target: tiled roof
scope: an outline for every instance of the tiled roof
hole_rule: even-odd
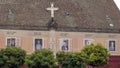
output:
[[[3,29],[21,29],[38,30],[47,30],[47,24],[50,20],[50,11],[47,11],[46,8],[50,7],[50,3],[53,2],[55,5],[55,7],[59,7],[59,10],[55,12],[55,19],[58,24],[58,31],[74,31],[78,32],[81,31],[90,32],[88,31],[97,32],[115,32],[120,33],[120,12],[117,7],[113,1],[114,0],[0,0],[0,28]]]

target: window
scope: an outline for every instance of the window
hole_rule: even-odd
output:
[[[93,43],[93,40],[91,39],[85,39],[84,41],[84,45],[89,45]]]
[[[68,39],[61,39],[60,44],[60,50],[65,51],[69,51],[70,49],[70,40]]]
[[[34,41],[34,50],[38,50],[44,48],[44,46],[43,39],[41,38],[35,38]]]
[[[109,40],[108,44],[109,50],[110,51],[115,51],[116,49],[116,41],[114,40]]]
[[[6,45],[9,46],[15,47],[17,45],[16,42],[17,42],[16,38],[10,37],[9,36],[6,40]]]

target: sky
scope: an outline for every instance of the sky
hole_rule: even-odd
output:
[[[118,7],[120,10],[120,0],[114,0]]]

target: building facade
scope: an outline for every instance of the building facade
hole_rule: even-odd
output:
[[[29,0],[0,0],[0,48],[4,48],[7,46],[13,46],[20,47],[25,50],[29,54],[33,53],[35,50],[45,48],[51,48],[55,53],[59,51],[80,51],[83,47],[92,43],[96,44],[100,43],[110,51],[110,55],[114,57],[120,57],[120,12],[113,0]],[[50,29],[51,27],[53,28],[54,27],[56,29]],[[50,14],[51,11],[51,16]]]
[[[120,46],[119,47],[120,43],[120,34],[116,33],[98,33],[90,32],[92,33],[86,32],[62,32],[58,31],[52,32],[53,34],[51,35],[51,31],[40,31],[24,30],[7,30],[1,29],[0,32],[1,32],[0,35],[1,38],[0,39],[1,47],[0,48],[5,48],[7,46],[13,46],[20,47],[25,50],[26,50],[28,54],[30,54],[36,50],[38,49],[47,48],[49,49],[50,48],[57,52],[60,51],[80,51],[83,47],[92,43],[96,44],[99,43],[100,43],[110,51],[111,55],[118,55],[119,57],[120,53],[120,48],[119,50]],[[37,44],[41,44],[39,45],[37,47]],[[50,37],[54,36],[53,37],[53,38]],[[67,48],[64,48],[65,47]]]

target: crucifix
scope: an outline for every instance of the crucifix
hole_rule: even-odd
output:
[[[58,10],[60,8],[55,8],[53,3],[51,3],[51,7],[47,8],[47,10],[51,11],[51,19],[49,23],[48,22],[49,25],[47,26],[53,29],[50,29],[50,47],[54,52],[55,55],[56,51],[56,37],[55,28],[53,28],[57,26],[56,25],[54,18],[54,12]]]
[[[54,18],[54,12],[60,8],[55,8],[53,3],[51,3],[51,7],[50,7],[46,9],[51,11],[51,17]]]

